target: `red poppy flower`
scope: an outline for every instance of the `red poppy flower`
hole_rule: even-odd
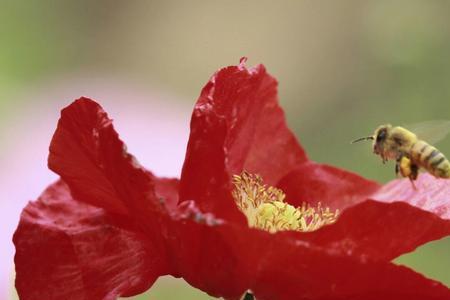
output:
[[[131,296],[147,290],[159,276],[168,274],[183,278],[192,285],[214,296],[237,300],[249,290],[260,299],[450,299],[450,290],[440,283],[426,278],[406,267],[393,264],[391,260],[427,242],[450,235],[450,185],[425,174],[420,176],[415,192],[405,180],[395,180],[383,186],[346,171],[310,161],[286,125],[283,112],[278,104],[275,79],[268,75],[264,67],[246,68],[243,61],[239,66],[231,66],[218,71],[203,89],[192,116],[191,132],[181,179],[158,178],[141,166],[127,151],[103,109],[92,100],[81,98],[63,110],[50,147],[49,167],[62,178],[48,187],[37,201],[29,203],[23,212],[14,239],[16,250],[16,286],[21,299],[114,299],[119,296]]]

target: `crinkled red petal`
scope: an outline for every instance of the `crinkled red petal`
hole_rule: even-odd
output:
[[[434,240],[450,235],[450,220],[444,220],[429,212],[417,208],[403,202],[385,203],[367,200],[344,211],[339,217],[337,222],[310,233],[292,233],[291,239],[309,241],[335,252],[370,260],[382,260],[389,261],[401,255],[412,251],[419,246]]]
[[[170,211],[175,210],[178,204],[179,197],[178,193],[179,189],[179,180],[175,178],[159,178],[154,175],[153,180],[155,184],[155,192],[159,200],[161,200]]]
[[[262,257],[257,268],[256,282],[252,285],[252,289],[257,299],[265,300],[276,299],[337,299],[368,300],[383,299],[389,300],[408,299],[450,299],[450,290],[438,282],[428,279],[417,273],[407,268],[383,261],[371,262],[358,257],[342,255],[335,253],[331,249],[323,248],[315,248],[313,244],[289,241],[285,241],[281,235],[269,241],[263,241],[258,252]]]
[[[181,218],[175,226],[177,238],[172,239],[172,248],[178,250],[170,256],[175,257],[181,276],[194,286],[216,297],[223,297],[229,299],[238,299],[248,290],[253,291],[257,299],[414,299],[449,299],[450,290],[438,282],[427,279],[407,268],[395,265],[387,261],[372,261],[362,256],[354,256],[348,253],[344,253],[310,242],[291,239],[288,232],[273,234],[259,230],[247,228],[234,224],[224,223],[195,212],[186,218]]]
[[[105,111],[95,102],[86,98],[81,98],[62,110],[61,117],[51,143],[48,162],[51,169],[58,174],[69,186],[71,191],[76,199],[104,209],[109,212],[133,217],[140,226],[155,233],[160,231],[158,216],[164,214],[164,208],[155,193],[154,176],[138,164],[135,158],[126,151],[126,147],[119,137]]]
[[[278,106],[276,80],[268,74],[262,65],[249,69],[242,64],[225,68],[217,72],[203,89],[194,109],[191,122],[191,131],[180,183],[180,201],[194,200],[202,211],[214,213],[218,217],[245,223],[241,213],[237,209],[231,195],[231,175],[240,173],[244,170],[261,175],[268,184],[274,184],[295,166],[307,160],[305,153],[287,126],[282,109]]]
[[[16,286],[20,299],[56,299],[115,299],[119,296],[129,296],[141,293],[149,288],[157,277],[168,272],[164,258],[160,254],[150,238],[134,228],[125,229],[121,226],[120,218],[111,216],[103,209],[73,200],[67,185],[60,181],[49,187],[37,201],[29,203],[23,211],[19,225],[14,236],[14,241],[16,248],[15,262],[16,268]]]
[[[409,180],[403,179],[394,180],[385,185],[373,195],[371,197],[372,199],[383,202],[389,203],[397,201],[402,201],[426,211],[432,213],[442,219],[450,220],[450,180],[446,179],[438,179],[427,173],[421,174],[415,182],[416,189],[414,189]]]
[[[187,219],[183,218],[173,223],[173,227],[171,231],[173,238],[168,240],[172,251],[170,256],[176,265],[171,268],[178,270],[178,275],[182,277],[193,286],[206,292],[213,296],[220,297],[240,296],[248,287],[250,275],[249,270],[243,262],[243,258],[233,243],[230,243],[231,239],[224,238],[224,235],[233,235],[237,232],[226,231],[226,227],[208,223],[208,218],[199,213],[195,213]],[[238,234],[235,238],[241,238]]]
[[[298,167],[279,182],[279,186],[287,195],[287,201],[299,206],[303,202],[315,204],[319,201],[325,206],[340,210],[340,215],[337,222],[310,233],[290,232],[288,239],[309,241],[335,252],[364,258],[370,260],[385,260],[389,261],[400,255],[411,251],[423,244],[446,236],[450,234],[450,221],[443,218],[450,209],[450,186],[444,181],[437,181],[429,175],[420,176],[418,184],[422,188],[417,191],[413,190],[410,182],[403,180],[395,181],[380,189],[378,185],[352,173],[332,167],[311,162],[307,162]],[[369,197],[380,201],[366,201]],[[411,206],[418,203],[422,205]],[[390,204],[385,202],[395,202]]]

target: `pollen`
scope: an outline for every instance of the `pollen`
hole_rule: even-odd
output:
[[[244,171],[239,175],[233,175],[233,181],[234,187],[233,196],[238,208],[247,218],[249,226],[269,231],[273,233],[282,230],[293,230],[305,232],[316,230],[325,225],[334,223],[337,219],[339,213],[338,210],[333,211],[327,207],[323,207],[319,202],[315,207],[305,203],[298,207],[295,207],[285,202],[285,195],[282,190],[274,187],[265,185],[262,178],[259,176]]]

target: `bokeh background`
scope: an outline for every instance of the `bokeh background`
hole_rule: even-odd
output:
[[[191,109],[203,86],[214,71],[223,66],[237,64],[240,57],[249,56],[248,64],[264,63],[268,69],[279,81],[280,102],[286,111],[288,121],[312,159],[350,169],[367,177],[383,182],[393,178],[393,164],[384,165],[371,153],[369,144],[349,145],[350,140],[370,133],[381,123],[407,124],[436,119],[450,119],[450,1],[207,1],[88,1],[14,1],[0,0],[0,229],[0,299],[15,299],[12,234],[17,224],[21,210],[28,200],[35,199],[47,184],[57,177],[46,169],[47,148],[61,108],[82,95],[97,99],[115,120],[115,126],[129,147],[142,163],[159,175],[178,176],[183,161]],[[450,286],[450,238],[426,245],[396,260]],[[211,299],[181,281],[163,277],[150,292],[132,299]],[[450,138],[438,145],[442,151],[450,155]]]

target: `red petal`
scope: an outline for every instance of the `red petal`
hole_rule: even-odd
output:
[[[282,241],[282,235],[277,239],[272,239],[271,243],[264,241],[266,245],[261,245],[261,249],[270,249],[266,251],[259,251],[259,255],[264,255],[258,266],[258,273],[256,281],[252,288],[257,299],[265,300],[276,299],[335,299],[370,300],[381,299],[385,300],[414,299],[450,299],[450,290],[440,283],[428,279],[404,267],[398,266],[388,262],[372,262],[349,256],[336,255],[325,248],[316,248],[307,243],[292,243],[292,241]]]
[[[278,183],[278,187],[281,188],[286,195],[286,201],[296,206],[300,206],[305,202],[315,205],[319,202],[324,206],[334,209],[338,209],[341,211],[348,207],[363,201],[374,192],[379,189],[379,185],[376,183],[363,178],[353,173],[327,165],[320,164],[310,161],[310,162],[297,166]]]
[[[211,212],[223,218],[238,220],[244,222],[242,215],[237,209],[231,197],[231,175],[239,174],[245,169],[250,172],[260,174],[268,184],[274,184],[295,166],[307,160],[306,155],[286,125],[284,114],[278,103],[275,79],[266,73],[265,68],[261,65],[248,70],[243,64],[225,68],[217,72],[203,89],[193,112],[191,124],[191,132],[180,184],[180,201],[191,200],[196,201],[201,210]]]
[[[61,176],[68,185],[76,199],[103,208],[109,212],[132,216],[144,227],[158,231],[158,222],[151,217],[157,214],[162,214],[162,205],[155,195],[153,177],[150,173],[141,167],[132,155],[127,153],[125,145],[119,138],[112,125],[112,121],[98,104],[88,98],[81,98],[63,110],[50,146],[49,167]]]
[[[50,186],[36,202],[29,203],[22,214],[19,226],[14,236],[16,251],[15,261],[16,269],[16,286],[21,299],[114,299],[118,296],[131,296],[147,290],[160,275],[167,273],[165,263],[148,237],[135,231],[126,230],[116,224],[117,219],[110,216],[102,209],[78,202],[72,199],[67,185],[60,181]]]
[[[420,175],[418,179],[415,183],[417,190],[414,190],[409,180],[401,179],[394,180],[384,186],[370,198],[380,201],[390,203],[396,201],[402,201],[419,208],[430,212],[443,219],[450,220],[450,181],[445,179],[438,179],[426,173]]]
[[[309,241],[338,253],[362,257],[373,260],[385,260],[389,261],[402,254],[412,251],[417,247],[430,241],[444,237],[450,234],[450,222],[422,209],[428,207],[430,211],[445,213],[450,205],[450,200],[445,206],[445,188],[441,186],[434,186],[435,190],[421,189],[426,193],[431,192],[427,205],[415,198],[418,194],[411,195],[411,184],[406,181],[396,181],[379,190],[379,186],[354,174],[329,166],[309,162],[298,167],[279,182],[279,186],[287,195],[287,201],[300,206],[302,202],[315,203],[320,202],[324,205],[341,211],[338,221],[334,224],[324,227],[317,231],[309,233],[301,233],[295,232],[289,233],[294,240]],[[365,200],[371,198],[391,202],[397,200],[409,199],[409,203],[421,203],[425,205],[419,209],[404,203],[389,204]],[[394,196],[394,192],[401,191],[412,198],[402,198]],[[421,187],[429,176],[425,176],[419,183]],[[450,199],[450,188],[447,187],[447,199]],[[442,192],[439,197],[436,191]]]
[[[293,239],[313,242],[334,252],[371,260],[384,260],[389,261],[405,253],[412,251],[419,246],[431,241],[447,236],[450,232],[450,221],[441,219],[430,213],[401,202],[397,202],[390,204],[373,201],[365,201],[346,210],[340,215],[336,223],[322,228],[317,231],[305,234],[293,233]]]
[[[178,193],[179,189],[179,180],[175,178],[160,178],[154,177],[153,179],[155,183],[155,192],[159,199],[163,200],[167,208],[171,211],[176,209],[178,203],[179,197]]]
[[[181,219],[176,226],[177,238],[172,239],[172,247],[178,251],[172,254],[178,264],[179,273],[192,285],[216,297],[224,297],[228,299],[238,299],[248,289],[252,290],[258,299],[372,299],[416,299],[449,299],[450,290],[438,282],[432,281],[406,268],[382,261],[373,261],[360,257],[343,254],[309,242],[302,242],[291,239],[288,232],[275,234],[226,223],[215,223],[210,217],[194,213],[187,218]]]
[[[214,225],[214,220],[210,222],[211,216],[204,215],[198,212],[193,212],[186,218],[179,219],[178,222],[174,223],[171,232],[173,238],[169,239],[172,251],[170,255],[172,262],[177,265],[171,267],[177,270],[179,276],[181,276],[189,283],[213,296],[220,297],[232,297],[242,295],[248,287],[250,271],[242,261],[243,257],[237,252],[234,244],[230,242],[232,238],[224,238],[224,235],[235,234],[226,230],[224,226]]]

